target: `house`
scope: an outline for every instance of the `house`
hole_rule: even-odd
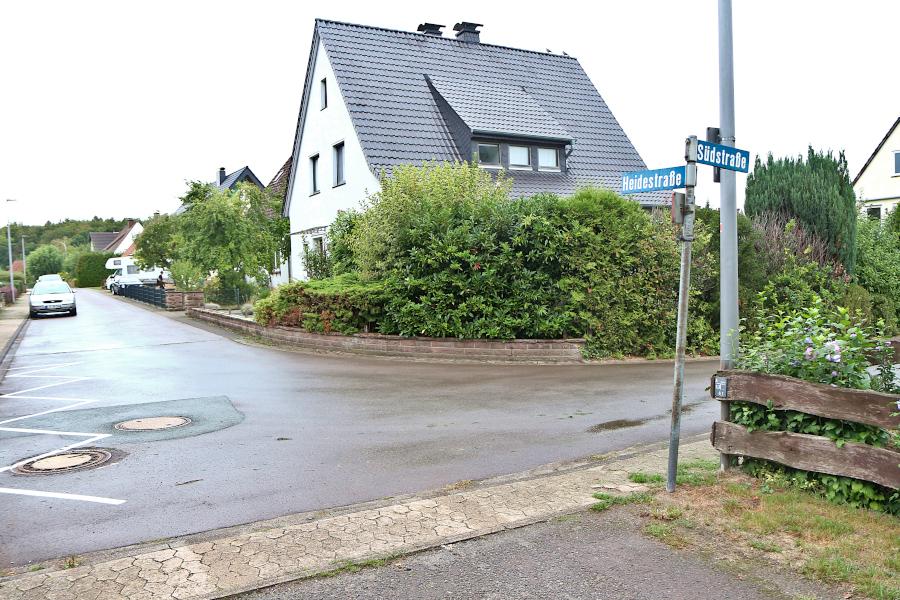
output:
[[[131,256],[134,251],[134,241],[143,231],[143,227],[141,223],[133,219],[128,219],[124,227],[118,232],[89,232],[91,251],[96,252],[110,252],[117,255]]]
[[[570,56],[483,44],[478,23],[456,23],[453,37],[443,35],[442,25],[423,23],[415,33],[325,20],[316,20],[292,155],[293,156],[283,214],[290,218],[292,250],[289,264],[292,278],[303,278],[302,246],[321,247],[327,229],[339,211],[358,207],[367,196],[380,190],[379,178],[399,164],[473,160],[492,172],[507,171],[516,197],[547,191],[567,195],[588,184],[618,189],[622,173],[647,167],[578,61]],[[646,207],[666,202],[659,195],[637,197]]]
[[[273,196],[281,201],[283,206],[285,199],[293,160],[290,156],[275,175],[266,188]],[[274,262],[278,265],[270,274],[270,286],[276,287],[289,281],[289,267],[286,260],[277,255]]]
[[[853,185],[857,198],[861,201],[863,212],[873,218],[884,219],[900,202],[900,117],[898,117],[862,168],[853,181]]]
[[[261,189],[265,187],[248,166],[245,166],[227,175],[225,167],[220,167],[212,184],[217,190],[226,190],[235,189],[238,184],[245,182],[255,185]],[[187,208],[183,203],[172,213],[176,215],[184,213]]]

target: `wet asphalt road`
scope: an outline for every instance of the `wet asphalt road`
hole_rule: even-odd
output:
[[[72,433],[107,434],[92,446],[115,449],[114,461],[100,468],[52,475],[21,475],[0,471],[0,487],[126,500],[117,505],[32,495],[0,494],[0,566],[69,555],[439,487],[462,480],[489,477],[665,438],[668,434],[672,378],[672,364],[534,366],[420,363],[346,356],[301,354],[241,344],[229,338],[93,290],[78,290],[78,317],[51,317],[31,322],[10,366],[0,399],[0,422],[25,416],[4,426],[68,433],[61,435],[0,431],[0,467],[85,439]],[[705,390],[716,361],[687,364],[686,412],[682,425],[683,436],[705,432],[719,411]],[[191,426],[153,433],[128,433],[115,430],[113,424],[126,419],[166,415],[191,417]],[[605,424],[623,420],[632,426],[608,428]],[[83,401],[72,409],[35,415]]]

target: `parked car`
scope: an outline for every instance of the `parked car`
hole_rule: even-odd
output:
[[[29,314],[32,319],[41,314],[55,314],[66,313],[72,316],[77,315],[75,293],[68,284],[61,280],[51,280],[37,281],[29,294]]]
[[[45,274],[38,277],[37,282],[46,281],[63,281],[62,277],[58,274]]]
[[[114,294],[121,295],[125,287],[137,285],[150,285],[155,284],[161,271],[165,279],[169,280],[168,274],[160,269],[142,270],[131,257],[114,257],[107,260],[105,267],[114,271],[105,281],[106,288]]]

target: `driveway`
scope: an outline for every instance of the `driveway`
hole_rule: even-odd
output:
[[[458,481],[489,477],[665,438],[668,434],[672,379],[672,364],[656,363],[600,366],[439,364],[345,356],[301,354],[242,344],[209,328],[200,328],[93,290],[78,290],[79,316],[39,319],[31,322],[12,362],[0,395],[0,468],[77,443],[108,450],[111,458],[98,468],[51,474],[18,474],[7,468],[0,473],[0,565],[13,565],[223,527],[284,515],[441,487]],[[685,436],[706,431],[720,410],[705,390],[716,361],[687,364],[686,411],[681,428]],[[156,431],[121,431],[114,424],[151,417],[187,417],[190,424]]]

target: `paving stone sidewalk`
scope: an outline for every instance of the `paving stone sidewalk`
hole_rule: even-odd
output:
[[[634,487],[627,478],[631,471],[665,472],[667,449],[659,446],[622,452],[597,466],[467,490],[426,499],[416,498],[404,502],[284,527],[269,528],[197,543],[173,540],[162,549],[151,552],[132,550],[117,558],[57,571],[24,574],[0,580],[0,600],[103,600],[120,598],[134,600],[217,598],[311,575],[351,562],[399,555],[546,520],[560,514],[581,510],[593,503],[592,493],[600,488],[628,491]],[[717,457],[707,440],[681,444],[680,460]]]

